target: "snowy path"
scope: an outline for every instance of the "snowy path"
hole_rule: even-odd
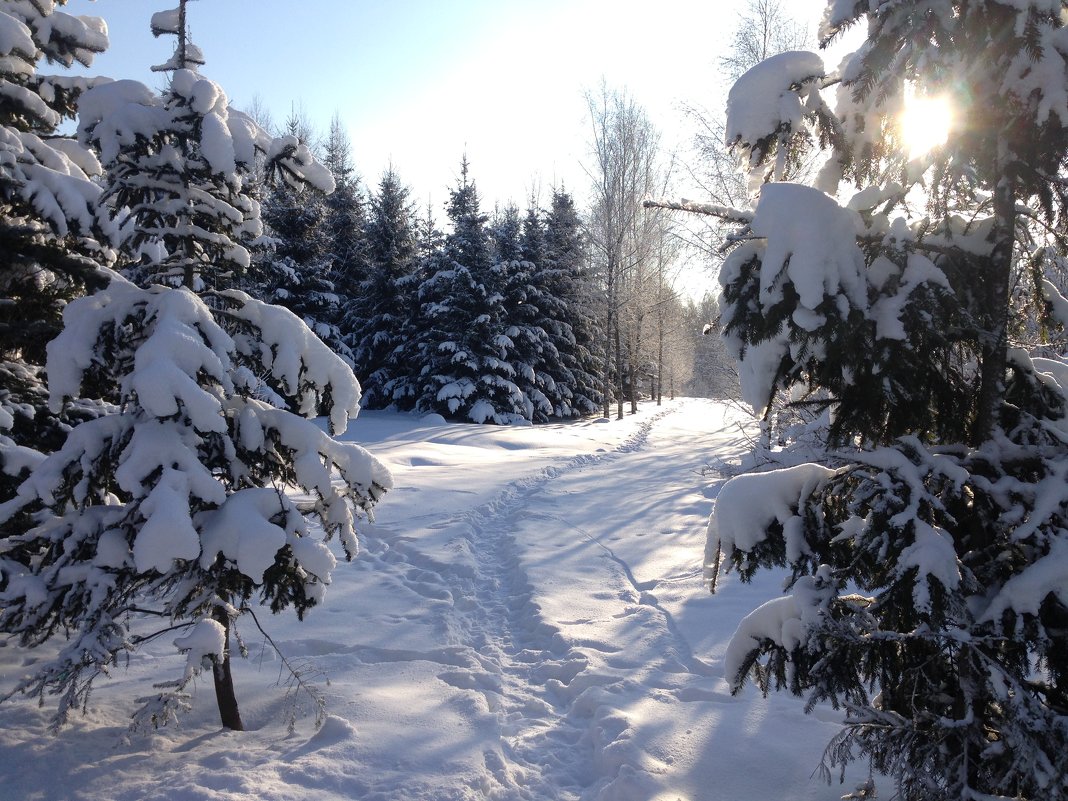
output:
[[[218,732],[210,686],[202,685],[183,726],[118,744],[133,698],[176,667],[167,643],[135,659],[129,670],[102,684],[91,714],[57,738],[42,738],[44,713],[29,705],[0,706],[0,799],[107,799],[365,801],[533,800],[572,801],[739,801],[769,799],[839,799],[843,790],[810,777],[834,728],[829,710],[805,717],[797,700],[763,699],[753,690],[729,697],[719,661],[740,616],[778,590],[775,576],[760,586],[740,586],[731,575],[714,598],[701,585],[704,522],[721,481],[701,469],[740,454],[746,443],[733,411],[709,401],[690,400],[644,409],[623,421],[516,429],[426,424],[403,415],[365,414],[351,434],[392,465],[398,484],[362,537],[364,551],[352,565],[339,567],[323,608],[314,610],[302,625],[286,615],[264,620],[288,657],[327,675],[328,722],[316,733],[306,717],[290,735],[284,725],[285,692],[276,685],[279,664],[245,625],[253,659],[239,665],[237,684],[249,733]],[[15,672],[21,655],[0,647],[0,669]]]

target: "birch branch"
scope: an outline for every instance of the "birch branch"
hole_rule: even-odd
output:
[[[647,199],[642,203],[645,208],[656,208],[686,212],[716,217],[725,220],[742,224],[748,224],[753,220],[753,211],[744,211],[725,206],[695,202],[683,199],[677,201],[664,199]]]

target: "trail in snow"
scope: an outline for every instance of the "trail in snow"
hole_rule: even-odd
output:
[[[707,464],[729,465],[746,451],[745,423],[723,404],[688,399],[607,424],[583,423],[522,429],[429,424],[407,415],[378,413],[361,416],[350,435],[393,466],[398,483],[362,534],[363,553],[350,565],[339,566],[325,602],[301,623],[289,615],[259,615],[290,660],[308,667],[325,695],[330,716],[318,732],[306,716],[290,734],[283,719],[294,702],[277,683],[280,664],[244,625],[254,658],[234,665],[247,733],[219,732],[210,682],[202,682],[180,727],[120,742],[134,700],[181,668],[182,660],[162,637],[99,687],[89,714],[55,739],[43,735],[48,710],[29,704],[0,705],[0,800],[50,801],[581,801],[831,801],[844,792],[810,778],[824,745],[837,729],[829,709],[807,717],[796,700],[746,691],[732,698],[721,675],[725,644],[742,616],[779,590],[776,576],[750,587],[727,576],[713,598],[701,583],[704,523],[722,479],[708,475]],[[0,687],[36,657],[0,646]]]
[[[437,587],[439,596],[452,599],[453,618],[447,625],[453,644],[467,650],[479,667],[445,671],[437,677],[457,688],[479,692],[496,721],[500,743],[490,743],[484,753],[486,769],[496,786],[484,788],[488,798],[561,799],[577,798],[598,777],[587,725],[577,725],[568,717],[573,697],[558,690],[569,687],[588,667],[589,661],[560,638],[559,629],[543,619],[533,597],[535,590],[523,567],[521,548],[514,538],[522,520],[549,519],[535,511],[546,490],[577,472],[599,470],[644,447],[656,423],[676,409],[668,408],[640,422],[634,432],[611,450],[579,455],[508,484],[492,499],[433,524],[433,528],[452,532],[451,547],[474,556],[474,571],[457,571],[450,565],[433,565],[411,549],[403,549],[412,560],[414,571],[405,574],[413,591],[428,595],[427,585]]]
[[[492,665],[500,681],[493,689],[501,730],[501,749],[486,751],[487,767],[500,784],[501,798],[576,798],[599,778],[595,748],[588,728],[571,715],[576,694],[567,690],[577,683],[584,686],[589,660],[560,637],[560,629],[545,619],[533,597],[536,591],[523,565],[522,548],[515,538],[524,522],[546,517],[535,512],[546,492],[575,473],[602,470],[646,446],[653,427],[674,408],[657,413],[640,424],[635,432],[610,452],[578,456],[562,466],[546,468],[540,475],[514,483],[497,498],[468,514],[471,548],[477,556],[478,578],[474,588],[474,613],[469,619],[468,640],[482,655],[492,655]]]

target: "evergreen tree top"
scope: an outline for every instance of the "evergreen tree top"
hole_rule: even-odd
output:
[[[152,66],[152,72],[168,72],[180,69],[195,70],[206,63],[201,49],[190,40],[188,30],[187,10],[186,8],[188,0],[179,0],[179,7],[154,13],[150,22],[151,31],[156,38],[165,35],[174,35],[176,39],[174,52],[169,60],[163,64]]]
[[[461,177],[459,183],[451,192],[446,208],[453,229],[445,238],[445,258],[464,266],[477,275],[483,274],[490,268],[492,260],[487,233],[485,227],[489,217],[480,210],[480,200],[474,180],[469,178],[469,165],[465,154],[461,164]]]

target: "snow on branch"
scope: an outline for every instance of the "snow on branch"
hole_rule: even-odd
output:
[[[729,148],[738,149],[755,187],[760,183],[759,168],[775,153],[774,175],[776,181],[784,178],[789,160],[791,139],[803,132],[805,118],[825,110],[819,92],[825,80],[825,67],[819,55],[803,51],[789,51],[772,56],[760,62],[738,78],[728,94],[725,143]]]
[[[648,209],[655,208],[686,212],[715,217],[731,222],[746,224],[751,223],[753,216],[753,211],[745,211],[726,206],[696,202],[684,198],[680,200],[658,199],[648,199],[643,202],[643,206]]]

